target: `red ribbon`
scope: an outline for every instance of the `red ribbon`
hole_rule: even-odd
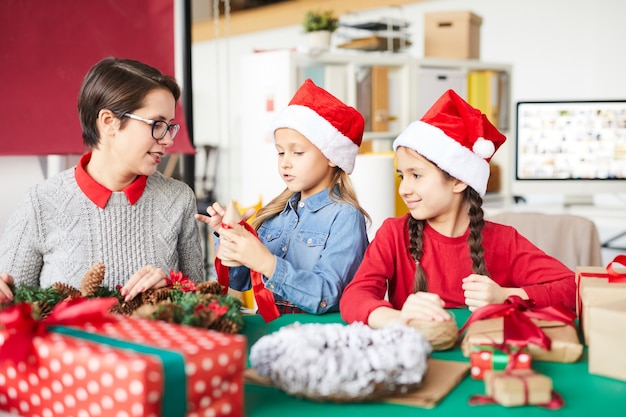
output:
[[[33,339],[37,336],[46,335],[48,326],[57,325],[81,325],[87,323],[98,324],[112,321],[112,317],[106,313],[119,301],[113,297],[105,297],[89,299],[79,297],[58,303],[47,317],[41,320],[36,320],[32,315],[32,305],[28,303],[20,303],[0,313],[0,322],[6,331],[7,335],[4,342],[0,347],[0,360],[10,360],[16,363],[26,361],[33,352]]]
[[[250,270],[253,293],[257,304],[259,313],[267,323],[281,316],[276,306],[273,293],[266,288],[262,280],[262,276],[258,271]],[[226,294],[229,286],[229,267],[223,265],[220,259],[215,257],[215,265],[218,281],[224,288],[223,293]],[[246,222],[242,220],[239,224],[243,226],[251,233],[258,238],[256,231]]]
[[[501,304],[486,305],[474,311],[463,326],[459,331],[459,335],[472,323],[479,320],[501,317],[503,317],[503,343],[507,343],[517,345],[524,345],[528,343],[533,343],[548,351],[551,346],[551,340],[538,325],[531,320],[532,318],[544,320],[557,321],[572,325],[576,315],[572,312],[563,306],[555,307],[554,306],[539,308],[534,308],[534,300],[524,300],[518,296],[510,296]]]
[[[551,399],[548,403],[542,404],[534,404],[535,406],[551,410],[554,410],[562,408],[564,404],[564,401],[561,395],[557,392],[553,390],[551,393]],[[468,401],[469,405],[482,405],[499,404],[494,398],[486,395],[476,394],[470,397]]]

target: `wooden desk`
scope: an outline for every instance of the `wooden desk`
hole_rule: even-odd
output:
[[[497,405],[469,406],[468,400],[472,394],[484,394],[484,382],[472,379],[469,375],[434,408],[429,409],[381,403],[339,404],[331,403],[318,403],[290,396],[275,388],[249,384],[245,384],[245,416],[250,417],[275,417],[284,416],[313,417],[370,417],[437,416],[456,417],[522,416],[526,417],[543,416],[596,416],[609,417],[626,416],[626,382],[589,374],[586,348],[583,356],[578,362],[571,364],[535,361],[533,366],[535,370],[552,378],[555,390],[561,394],[565,402],[565,406],[559,410],[547,410],[533,406],[515,407],[505,407]],[[331,323],[343,322],[337,312],[320,316],[310,315],[285,315],[270,323],[265,324],[260,316],[246,316],[243,333],[248,339],[248,347],[252,346],[260,337],[294,322],[308,323],[312,322]],[[434,358],[459,361],[470,361],[463,357],[459,347],[449,351],[433,353]],[[469,315],[468,309],[454,309],[459,326],[463,324]]]

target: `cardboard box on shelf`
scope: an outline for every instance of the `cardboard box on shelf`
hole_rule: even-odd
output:
[[[424,18],[424,26],[425,30],[424,39],[424,53],[425,57],[429,57],[455,59],[480,59],[480,27],[482,23],[482,18],[470,11],[451,11],[447,12],[437,12],[425,13]]]

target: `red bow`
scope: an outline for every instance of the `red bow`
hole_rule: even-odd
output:
[[[250,270],[253,292],[258,308],[259,313],[263,318],[265,322],[269,322],[279,317],[280,315],[275,303],[274,297],[272,292],[266,288],[262,280],[262,276],[258,271]],[[224,288],[223,293],[226,294],[229,286],[229,267],[223,265],[220,259],[216,257],[215,260],[215,265],[218,281]],[[239,224],[243,226],[257,238],[258,236],[255,230],[246,222],[242,220]]]
[[[616,263],[620,265],[626,266],[626,255],[618,255],[607,265],[606,269],[608,274],[608,281],[611,283],[626,282],[626,273],[619,273],[613,269],[613,264]]]
[[[548,351],[551,346],[551,340],[545,334],[541,328],[531,320],[532,318],[544,320],[554,320],[568,324],[572,324],[577,315],[564,307],[554,307],[534,308],[534,300],[524,300],[518,296],[510,296],[501,304],[486,305],[474,311],[463,326],[459,331],[460,335],[474,321],[499,317],[503,317],[503,343],[508,343],[518,345],[525,345],[528,343],[533,343]]]
[[[0,347],[0,359],[5,360],[11,360],[16,363],[25,361],[33,352],[33,338],[47,334],[47,327],[54,325],[81,325],[88,322],[98,324],[113,320],[107,313],[118,301],[115,297],[107,297],[88,299],[79,297],[58,303],[47,317],[41,320],[36,320],[32,315],[32,305],[27,303],[20,303],[0,313],[0,322],[6,331],[5,341]]]

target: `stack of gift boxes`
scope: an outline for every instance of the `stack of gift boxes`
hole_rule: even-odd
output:
[[[463,354],[470,359],[470,373],[473,379],[484,379],[486,396],[476,395],[470,399],[470,404],[498,403],[504,406],[537,405],[549,408],[559,408],[563,402],[554,398],[559,396],[553,389],[552,380],[548,376],[537,373],[532,368],[532,362],[536,360],[568,363],[577,361],[582,354],[583,350],[575,323],[575,314],[563,308],[554,307],[546,308],[534,308],[532,301],[513,296],[501,305],[487,306],[477,310],[472,314],[461,331],[465,333],[461,346]]]
[[[600,267],[578,267],[576,271],[577,291],[577,304],[580,323],[585,343],[588,347],[589,363],[589,373],[626,381],[626,357],[623,350],[626,343],[626,267],[626,255],[619,255],[604,268]]]

